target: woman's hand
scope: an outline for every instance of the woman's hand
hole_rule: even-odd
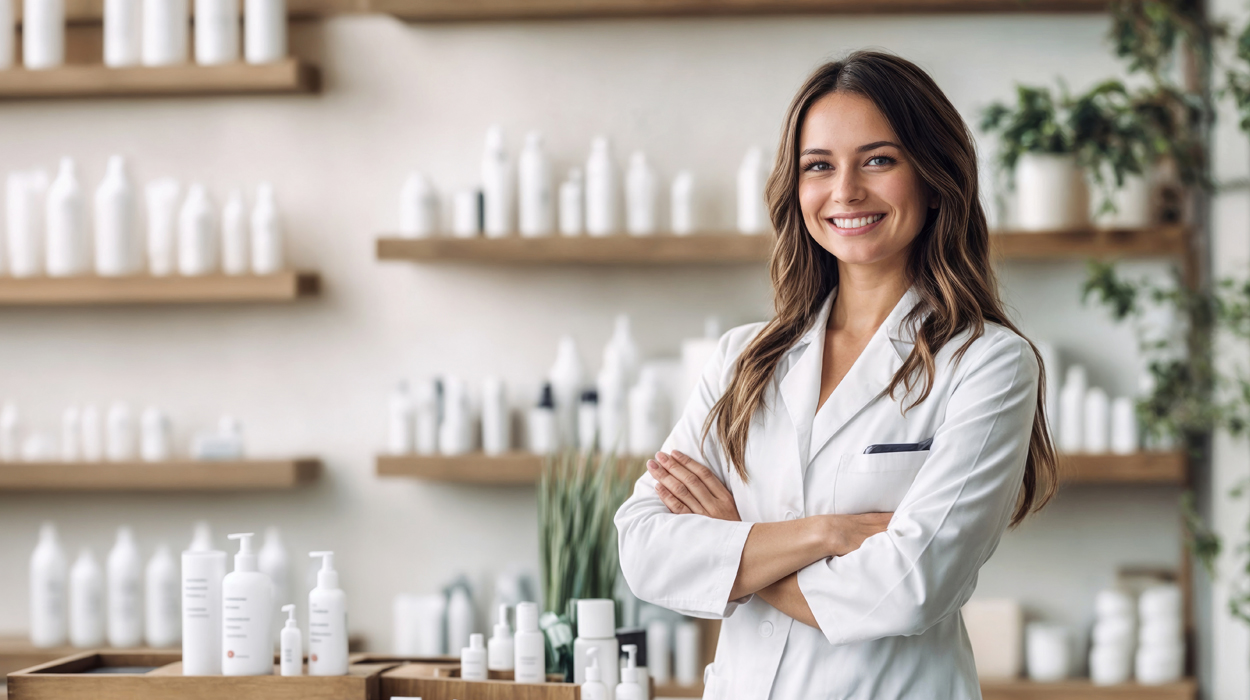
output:
[[[827,524],[827,541],[829,545],[829,556],[843,556],[860,548],[866,539],[887,530],[893,513],[868,513],[853,515],[834,515],[824,516]]]
[[[674,451],[670,454],[658,452],[655,459],[647,462],[648,471],[657,482],[656,493],[673,514],[696,514],[722,520],[739,521],[740,517],[732,494],[724,484],[705,466],[678,451]]]

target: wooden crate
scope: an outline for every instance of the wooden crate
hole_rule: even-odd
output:
[[[459,662],[452,660],[435,660],[409,663],[384,671],[381,678],[382,698],[388,699],[394,696],[417,697],[427,700],[580,700],[580,688],[575,684],[554,681],[542,684],[519,684],[507,679],[510,673],[491,672],[492,680],[482,681],[465,681],[459,678]]]
[[[9,674],[7,678],[9,700],[202,700],[382,700],[380,678],[383,671],[391,667],[393,663],[352,663],[347,676],[317,676],[283,677],[279,675],[267,676],[232,677],[218,676],[182,676],[180,651],[92,651],[74,655]]]

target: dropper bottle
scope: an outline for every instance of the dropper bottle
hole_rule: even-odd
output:
[[[302,660],[303,655],[301,633],[295,618],[295,604],[282,605],[281,611],[288,613],[288,617],[280,634],[280,675],[285,676],[302,676]]]
[[[586,679],[581,688],[580,696],[581,700],[608,700],[608,694],[607,688],[602,682],[602,672],[598,664],[598,648],[592,646],[587,649],[588,665],[585,671]]]
[[[499,618],[494,627],[493,634],[488,644],[488,653],[487,666],[489,671],[512,671],[514,667],[514,643],[511,629],[508,622],[508,608],[507,604],[500,604],[499,609]]]
[[[621,648],[627,655],[627,666],[621,669],[621,682],[615,687],[615,700],[647,700],[641,686],[638,682],[637,655],[637,645],[629,644]]]

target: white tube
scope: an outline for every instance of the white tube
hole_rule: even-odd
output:
[[[438,453],[439,420],[441,412],[441,386],[437,380],[431,379],[419,384],[416,394],[415,417],[415,448],[418,455],[433,455]]]
[[[80,648],[93,648],[103,646],[105,638],[104,574],[89,548],[84,548],[70,571],[69,578],[69,638],[71,645]]]
[[[48,188],[45,204],[46,244],[46,271],[50,277],[68,277],[84,274],[89,267],[86,200],[77,176],[76,165],[72,158],[62,158],[57,176]]]
[[[1087,383],[1085,368],[1080,365],[1068,366],[1064,385],[1060,395],[1059,436],[1059,448],[1061,452],[1072,453],[1079,453],[1084,447],[1082,432],[1084,425],[1083,413]]]
[[[559,223],[560,233],[565,236],[581,236],[584,231],[584,209],[585,197],[582,170],[575,167],[570,169],[568,179],[560,185],[559,194]]]
[[[683,621],[675,627],[675,646],[674,650],[675,676],[677,684],[681,686],[694,686],[702,679],[700,664],[700,629],[695,622]]]
[[[422,172],[413,171],[406,180],[401,191],[400,204],[400,233],[402,238],[431,238],[438,232],[438,205],[437,196],[430,181]]]
[[[187,551],[182,553],[182,653],[183,675],[193,676],[208,675],[222,675],[222,596],[221,592],[222,582],[226,574],[226,552],[211,551]]]
[[[237,0],[195,0],[194,45],[196,63],[202,65],[218,65],[237,62],[239,58],[239,10]]]
[[[48,186],[48,177],[44,171],[37,170],[26,172],[10,172],[7,179],[6,200],[7,246],[9,273],[15,278],[27,278],[39,275],[44,271],[44,196]]]
[[[105,447],[104,434],[100,412],[95,405],[85,405],[82,410],[80,417],[82,432],[81,448],[83,460],[89,462],[98,462],[103,460],[105,455]]]
[[[247,274],[250,268],[249,243],[246,208],[242,191],[236,188],[231,191],[223,208],[221,218],[221,248],[222,270],[226,275],[239,276]]]
[[[153,648],[173,647],[181,640],[181,611],[179,585],[179,568],[172,556],[168,546],[161,544],[147,564],[145,571],[145,644]]]
[[[218,235],[215,212],[210,199],[204,187],[198,184],[193,184],[188,191],[186,199],[179,213],[178,240],[177,248],[178,272],[184,276],[200,276],[212,274],[219,269],[218,258]]]
[[[118,531],[115,545],[110,551],[106,562],[107,582],[107,636],[110,646],[117,648],[131,648],[140,646],[143,640],[143,566],[133,532],[129,527],[123,526]]]
[[[591,152],[586,164],[585,179],[585,227],[590,236],[606,236],[618,233],[620,227],[619,214],[619,196],[617,178],[609,141],[606,137],[596,137],[592,142]]]
[[[145,190],[146,196],[148,230],[147,235],[147,252],[149,271],[153,276],[170,276],[175,269],[179,187],[178,181],[171,178],[163,178],[148,183]]]
[[[65,17],[64,0],[25,0],[24,4],[22,42],[24,67],[31,70],[38,70],[58,67],[64,64],[65,54]]]
[[[157,407],[147,407],[141,417],[140,442],[140,456],[143,461],[150,462],[168,461],[172,456],[172,430],[167,415]]]
[[[189,0],[143,0],[142,20],[143,24],[142,41],[142,62],[144,66],[165,66],[186,64],[188,55],[189,15]]]
[[[1098,387],[1091,387],[1086,394],[1083,409],[1083,422],[1082,439],[1084,452],[1091,454],[1100,454],[1108,452],[1110,433],[1110,407],[1106,392]]]
[[[1128,397],[1118,397],[1112,401],[1111,416],[1111,452],[1118,454],[1131,454],[1137,451],[1139,442],[1137,417],[1133,398]]]
[[[543,138],[539,132],[531,132],[527,135],[525,145],[519,157],[518,170],[519,229],[522,236],[531,237],[541,237],[551,235],[554,225],[554,203],[552,193],[552,183],[551,166],[543,147]]]
[[[247,63],[252,64],[272,63],[282,60],[287,55],[287,16],[285,0],[245,0],[245,23],[244,52]]]
[[[482,197],[479,191],[471,189],[458,190],[453,194],[452,207],[452,231],[455,238],[475,238],[480,234],[482,210],[481,205]]]
[[[482,392],[482,437],[483,451],[488,455],[502,455],[511,449],[511,415],[507,398],[506,386],[501,378],[494,376],[489,376],[483,379]]]
[[[387,453],[394,456],[406,455],[414,451],[415,433],[415,406],[406,382],[401,381],[392,392],[388,405],[387,434]]]
[[[486,237],[491,238],[505,237],[513,233],[514,225],[514,202],[512,165],[505,148],[502,127],[495,125],[488,129],[481,168],[483,200],[483,226]]]
[[[654,679],[657,685],[664,685],[669,683],[671,674],[671,664],[672,660],[669,624],[663,620],[654,620],[647,625],[646,632],[647,654],[647,665],[650,677]]]
[[[95,226],[95,268],[98,275],[105,276],[123,276],[133,274],[139,266],[137,201],[135,189],[127,172],[124,157],[114,155],[109,160],[105,177],[95,192],[94,222]]]
[[[694,232],[697,225],[694,201],[694,182],[693,175],[688,171],[682,170],[674,177],[671,187],[671,229],[674,234],[681,235],[687,235]]]
[[[766,175],[764,167],[762,150],[756,146],[748,150],[739,169],[737,183],[737,226],[740,233],[747,234],[759,234],[767,229],[768,219],[764,197]]]
[[[283,231],[273,187],[269,182],[263,182],[258,186],[256,198],[251,217],[251,264],[252,272],[257,275],[272,275],[281,272],[285,264]]]
[[[81,444],[81,423],[79,409],[75,406],[70,406],[63,411],[61,427],[60,458],[62,462],[75,462],[80,460],[82,455]]]
[[[626,229],[631,235],[640,236],[653,235],[658,229],[657,194],[658,185],[656,176],[642,151],[635,151],[631,156],[626,178],[625,196],[626,200]]]
[[[104,0],[104,62],[106,66],[115,68],[136,66],[140,64],[142,43],[141,8],[141,0]]]
[[[109,461],[121,462],[134,460],[137,450],[137,432],[132,413],[128,405],[123,402],[116,402],[109,407],[107,419],[107,430],[106,453]]]

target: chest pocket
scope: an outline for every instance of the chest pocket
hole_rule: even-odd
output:
[[[929,451],[904,452],[869,454],[848,454],[842,456],[837,474],[834,495],[835,512],[839,514],[858,514],[878,512],[894,512],[900,504],[929,455]]]

